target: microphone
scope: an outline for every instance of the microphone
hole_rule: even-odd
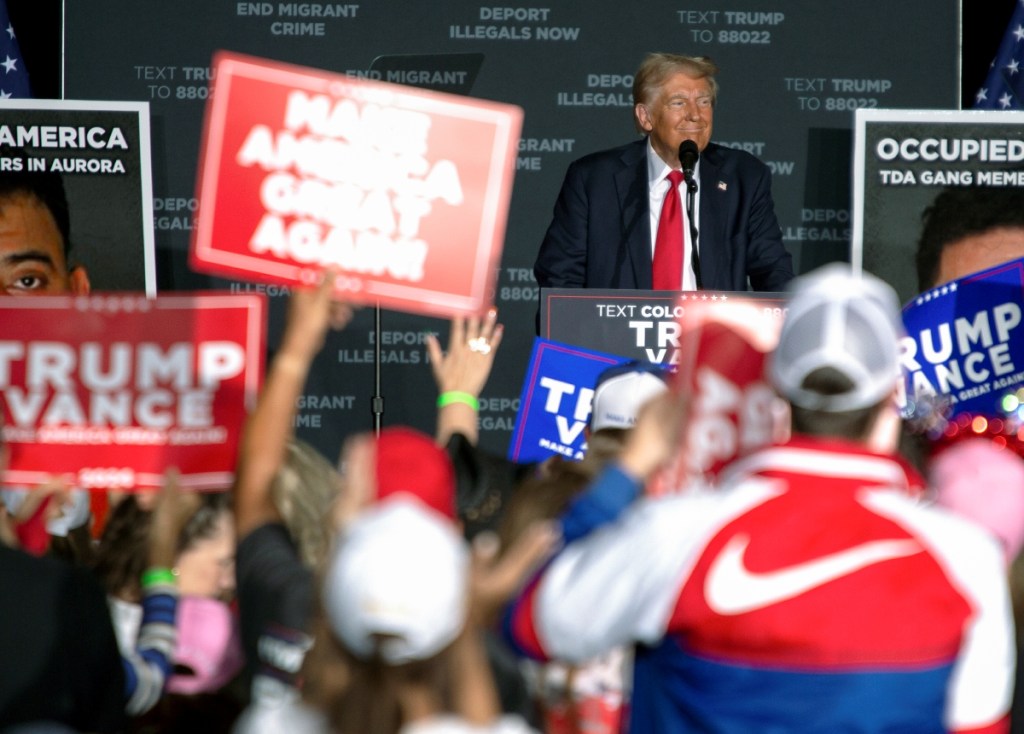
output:
[[[699,159],[699,152],[696,144],[693,140],[687,139],[680,144],[678,154],[684,177],[688,184],[695,185],[695,168]]]

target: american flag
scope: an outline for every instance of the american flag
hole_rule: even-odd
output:
[[[1012,16],[997,53],[991,64],[986,80],[975,96],[974,109],[1014,110],[1024,109],[1024,49],[1024,0],[1020,0],[1016,5]]]
[[[6,0],[0,0],[0,99],[11,98],[32,98],[28,75],[14,29],[11,23],[7,8]]]

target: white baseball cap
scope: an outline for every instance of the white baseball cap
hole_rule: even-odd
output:
[[[384,662],[397,664],[430,658],[448,646],[460,633],[466,617],[469,556],[465,542],[451,521],[408,494],[397,494],[367,509],[347,527],[332,552],[322,591],[323,604],[333,631],[352,653],[361,658],[370,658],[378,648]]]
[[[598,378],[592,399],[592,409],[590,421],[590,431],[596,431],[606,428],[619,428],[628,429],[634,427],[639,409],[651,399],[668,390],[667,375],[664,369],[652,363],[632,361],[605,370]]]
[[[895,387],[899,378],[899,340],[904,334],[897,295],[890,285],[869,274],[854,275],[848,263],[832,263],[794,280],[778,344],[769,361],[769,376],[778,391],[794,405],[811,410],[840,412],[869,407],[882,401]],[[851,381],[853,388],[841,394],[827,395],[804,388],[804,382],[809,375],[822,368],[833,368]]]

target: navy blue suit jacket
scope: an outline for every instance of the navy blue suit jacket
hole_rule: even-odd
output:
[[[585,156],[570,165],[554,209],[554,214],[535,263],[534,273],[541,287],[564,287],[652,289],[652,268],[646,138],[623,146]],[[710,143],[701,154],[699,170],[700,204],[698,247],[704,289],[742,292],[750,288],[760,291],[782,291],[793,276],[791,257],[784,247],[770,191],[771,175],[767,166],[750,154]]]

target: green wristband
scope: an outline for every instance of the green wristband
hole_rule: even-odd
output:
[[[441,408],[456,403],[461,403],[469,406],[475,411],[479,411],[479,403],[478,399],[468,392],[458,391],[448,391],[440,394],[437,400],[437,407]]]
[[[143,589],[149,588],[158,585],[175,585],[177,582],[177,578],[171,568],[150,568],[143,572],[141,576],[141,585]]]

